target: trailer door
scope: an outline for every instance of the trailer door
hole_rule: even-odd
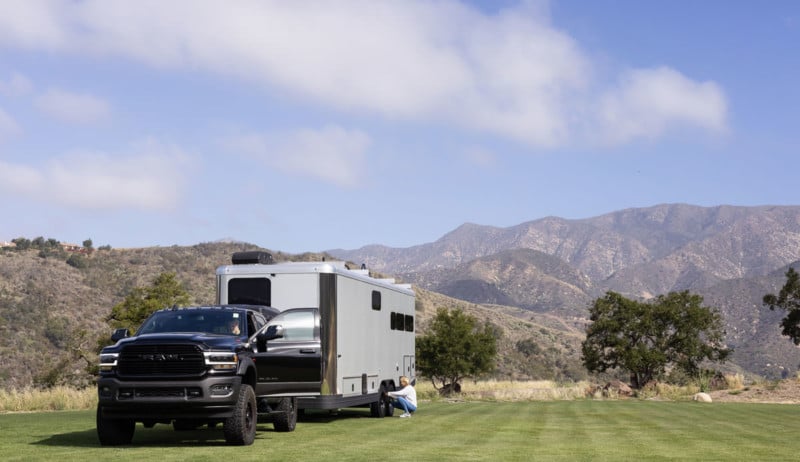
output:
[[[410,380],[416,378],[415,369],[415,356],[411,355],[403,355],[403,375],[407,376]]]

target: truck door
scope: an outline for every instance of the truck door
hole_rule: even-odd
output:
[[[272,319],[256,337],[258,352],[253,355],[257,374],[256,394],[260,396],[279,395],[298,396],[319,394],[322,380],[322,362],[319,321],[319,312],[316,308],[286,310]]]

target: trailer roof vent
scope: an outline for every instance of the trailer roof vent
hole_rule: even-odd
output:
[[[234,253],[232,257],[232,262],[234,265],[245,264],[270,264],[274,263],[272,254],[262,251],[244,251]]]

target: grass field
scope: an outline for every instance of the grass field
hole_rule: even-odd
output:
[[[275,433],[271,424],[260,424],[256,442],[250,447],[225,447],[220,429],[176,432],[164,424],[148,430],[138,425],[132,446],[113,448],[99,447],[95,432],[93,411],[0,414],[0,460],[43,460],[56,461],[89,460],[150,461],[190,460],[194,461],[297,460],[329,461],[394,459],[406,461],[549,460],[573,461],[580,460],[652,460],[759,461],[797,460],[800,453],[800,408],[795,405],[665,402],[630,400],[610,401],[577,400],[542,402],[446,402],[422,403],[421,410],[410,419],[391,418],[372,419],[366,410],[344,410],[334,417],[324,413],[308,413],[292,433]]]

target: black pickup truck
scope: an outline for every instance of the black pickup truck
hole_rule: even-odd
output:
[[[256,391],[265,374],[256,367],[259,343],[264,356],[265,335],[263,331],[269,320],[280,312],[276,308],[239,305],[220,305],[159,310],[151,315],[132,337],[126,329],[117,330],[111,338],[117,343],[101,351],[98,383],[97,432],[101,445],[129,444],[132,440],[136,423],[141,422],[147,429],[158,423],[171,424],[177,430],[193,429],[207,424],[210,428],[222,423],[227,444],[248,445],[253,443],[259,414],[269,414],[277,431],[293,431],[297,417],[297,401],[295,397],[280,397],[269,400],[256,398]]]

